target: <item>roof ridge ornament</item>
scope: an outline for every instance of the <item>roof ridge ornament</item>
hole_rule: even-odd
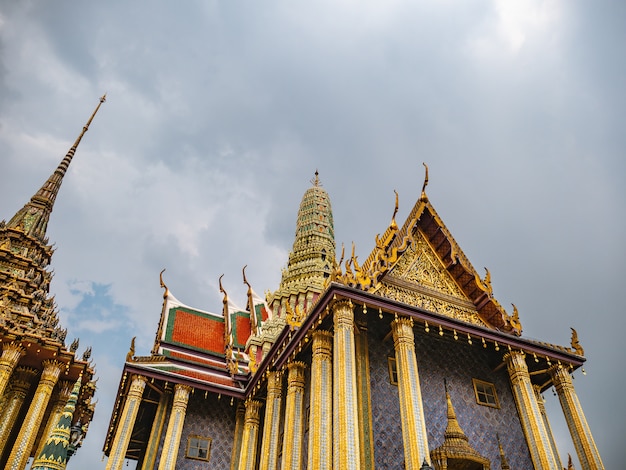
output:
[[[425,176],[421,192],[420,200],[425,201],[429,200],[428,199],[428,198],[425,191],[428,184],[429,179],[428,174],[428,168],[427,164],[423,161],[423,165],[425,168]]]
[[[169,294],[169,290],[166,284],[164,283],[163,278],[163,274],[166,270],[166,268],[165,268],[160,272],[159,277],[160,283],[160,287],[164,289],[163,298],[165,299],[167,298]]]
[[[573,351],[577,354],[581,356],[584,356],[584,350],[579,341],[577,332],[574,328],[570,327],[570,328],[572,332],[571,343],[571,347]]]

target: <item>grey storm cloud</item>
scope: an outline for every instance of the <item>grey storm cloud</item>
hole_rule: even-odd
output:
[[[626,324],[622,311],[626,186],[625,78],[626,4],[617,2],[472,0],[467,2],[345,1],[296,2],[169,2],[3,2],[0,7],[0,217],[8,218],[26,202],[60,161],[104,91],[109,96],[81,144],[59,194],[48,232],[55,243],[53,291],[69,334],[90,345],[100,378],[97,413],[83,448],[71,461],[69,468],[105,468],[99,457],[127,345],[136,333],[139,352],[152,347],[162,299],[157,276],[162,269],[169,288],[184,303],[217,312],[222,306],[216,280],[221,274],[233,298],[246,295],[240,272],[244,265],[257,293],[277,288],[293,240],[298,204],[316,169],[333,205],[337,246],[354,244],[362,261],[391,220],[396,189],[400,196],[399,221],[404,219],[419,196],[424,176],[422,161],[430,164],[429,198],[475,268],[489,267],[497,300],[508,309],[517,304],[526,336],[568,346],[571,326],[577,329],[588,358],[586,377],[576,373],[576,388],[607,469],[620,467],[624,422],[621,333]],[[545,396],[563,460],[574,451],[556,398]],[[90,310],[91,301],[109,307]]]

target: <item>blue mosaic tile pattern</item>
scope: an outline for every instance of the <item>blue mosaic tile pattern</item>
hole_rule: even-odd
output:
[[[504,367],[494,373],[489,363],[489,350],[483,348],[477,340],[470,345],[460,337],[458,341],[446,337],[442,339],[433,331],[427,334],[417,326],[414,331],[419,374],[430,450],[442,445],[447,422],[444,377],[448,382],[449,390],[459,423],[469,439],[469,443],[482,455],[491,460],[491,469],[500,469],[500,461],[496,435],[498,433],[511,468],[533,468],[528,448],[526,444],[511,389],[507,371]],[[369,338],[371,377],[372,409],[376,468],[402,468],[404,457],[397,388],[389,383],[387,357],[394,356],[393,342],[389,340],[382,344],[377,334],[370,333]],[[472,378],[494,383],[500,404],[499,409],[476,404]]]
[[[185,419],[176,466],[176,470],[197,470],[201,469],[224,470],[230,470],[232,447],[234,438],[236,405],[230,406],[230,398],[222,397],[219,401],[216,395],[210,394],[205,400],[203,392],[197,392],[190,397]],[[185,452],[189,435],[197,435],[212,438],[209,462],[185,458]]]
[[[372,424],[374,444],[374,460],[376,469],[398,469],[404,467],[404,454],[402,436],[399,399],[397,386],[390,384],[389,378],[387,356],[395,357],[392,340],[382,344],[377,334],[368,331],[368,342],[370,365],[370,376],[372,419]]]

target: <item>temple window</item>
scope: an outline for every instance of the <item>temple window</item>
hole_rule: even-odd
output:
[[[472,379],[477,403],[479,404],[496,408],[500,408],[499,403],[494,384],[476,379]]]
[[[391,384],[393,385],[397,385],[398,383],[398,377],[396,359],[393,357],[388,357],[388,363],[389,379]]]
[[[186,453],[185,457],[193,459],[208,461],[210,456],[210,451],[212,439],[210,438],[194,435],[188,437]]]

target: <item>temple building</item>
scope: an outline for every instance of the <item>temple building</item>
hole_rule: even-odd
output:
[[[74,143],[53,173],[31,199],[8,221],[0,220],[0,468],[18,470],[25,469],[30,458],[36,459],[34,468],[64,469],[67,460],[80,446],[93,416],[95,404],[91,402],[96,389],[90,346],[82,354],[78,354],[79,340],[75,339],[68,348],[66,344],[67,330],[60,325],[54,296],[50,294],[51,269],[50,262],[54,250],[46,235],[48,222],[63,179],[81,140],[105,98],[103,97]]]
[[[518,469],[563,470],[563,464],[542,399],[542,391],[555,387],[582,469],[604,469],[570,376],[586,361],[575,330],[570,346],[559,346],[525,338],[517,309],[509,313],[495,299],[488,270],[482,277],[470,263],[427,197],[428,171],[421,191],[405,222],[397,224],[398,196],[390,224],[374,237],[374,247],[362,263],[357,260],[354,246],[337,256],[330,198],[316,174],[311,187],[304,193],[297,217],[295,240],[278,289],[263,298],[256,294],[243,269],[243,281],[248,287],[247,299],[231,299],[220,277],[223,306],[203,311],[177,300],[162,277],[163,301],[161,315],[155,314],[156,337],[150,353],[135,352],[134,338],[126,358],[104,446],[108,469],[121,469],[126,459],[136,460],[139,469],[223,469],[227,470],[324,469],[442,469],[455,470]]]

